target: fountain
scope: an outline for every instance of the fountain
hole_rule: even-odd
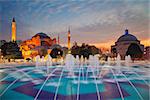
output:
[[[14,86],[19,89],[14,90],[20,93],[13,95],[15,99],[23,96],[19,94],[23,93],[21,92],[27,93],[22,97],[25,97],[29,98],[28,93],[32,89],[38,88],[37,92],[33,95],[31,99],[37,100],[40,99],[45,99],[46,96],[47,98],[46,99],[54,100],[59,99],[64,99],[60,97],[62,94],[64,98],[72,98],[77,100],[81,100],[85,98],[93,99],[88,95],[93,94],[92,98],[96,98],[96,100],[101,100],[101,96],[105,99],[109,96],[110,97],[114,95],[113,93],[114,93],[118,92],[120,95],[117,94],[117,98],[109,98],[112,99],[120,99],[124,100],[125,97],[129,98],[131,97],[143,100],[147,100],[148,96],[149,76],[148,71],[142,68],[140,69],[127,70],[127,67],[121,66],[121,60],[120,55],[118,55],[115,61],[115,65],[116,66],[112,66],[110,65],[114,65],[110,60],[114,61],[114,60],[109,57],[108,58],[107,62],[104,66],[100,66],[99,63],[99,59],[97,55],[91,55],[90,54],[89,59],[83,58],[83,55],[80,60],[78,55],[75,59],[73,55],[67,54],[64,62],[65,64],[66,65],[63,64],[59,66],[52,66],[53,63],[50,55],[47,56],[47,60],[46,58],[45,60],[43,56],[41,59],[39,55],[35,57],[36,64],[36,67],[29,66],[17,69],[15,69],[16,70],[14,75],[8,73],[11,73],[15,70],[12,68],[7,69],[0,69],[2,76],[1,75],[2,79],[1,78],[0,82],[5,81],[6,81],[10,82],[6,88],[5,87],[5,82],[3,82],[2,86],[4,86],[4,87],[0,90],[5,92],[1,92],[0,96],[5,98],[12,90],[14,88],[10,88],[14,85]],[[126,55],[125,60],[125,65],[128,67],[131,61],[131,57]],[[130,94],[126,96],[122,90],[127,88],[130,88],[129,91],[125,90]],[[134,84],[134,80],[137,80],[139,85],[140,85],[141,83],[142,87],[137,87],[139,86]],[[105,84],[106,83],[107,84],[106,88],[106,92],[104,92],[101,90]],[[128,82],[124,88],[122,85],[122,84],[126,83]],[[25,83],[24,85],[18,86],[18,82],[20,84]],[[115,86],[115,87],[110,89],[109,87]],[[143,89],[148,89],[144,92]],[[21,89],[23,88],[27,88],[25,90]],[[131,93],[130,89],[133,89]],[[122,70],[123,67],[126,68]],[[46,71],[48,73],[45,75]],[[30,86],[29,87],[30,84],[34,84]],[[42,91],[46,90],[46,92]],[[51,97],[51,93],[53,94]],[[138,77],[134,76],[137,75]],[[102,94],[103,93],[102,92],[105,94],[101,95]],[[63,63],[63,58],[62,61]],[[22,69],[21,71],[19,70]],[[47,71],[44,70],[46,69]],[[2,72],[5,71],[4,73]],[[147,97],[144,96],[146,95]],[[83,96],[82,98],[80,97]]]
[[[75,77],[73,69],[75,65],[75,59],[73,55],[69,54],[67,54],[66,57],[65,62],[65,66],[68,68],[65,68],[69,70],[68,76],[69,74],[71,77]]]
[[[94,57],[93,61],[94,65],[96,68],[96,73],[98,76],[99,70],[99,60],[98,55],[94,55]]]
[[[46,61],[46,65],[48,66],[52,66],[52,58],[49,54],[48,57]]]
[[[116,60],[116,64],[119,68],[121,65],[121,58],[120,54],[118,54]]]
[[[93,55],[90,55],[89,58],[89,65],[88,70],[91,70],[94,74],[94,70],[95,68],[94,69],[95,65],[95,59]],[[96,76],[97,75],[93,74],[92,78],[95,78]]]
[[[112,64],[111,63],[111,59],[112,58],[108,57],[107,62],[108,65]]]
[[[44,66],[45,64],[44,56],[42,56],[41,61],[41,66]]]
[[[80,59],[80,67],[83,67],[84,63],[84,59],[83,54]]]
[[[46,61],[47,71],[48,74],[49,72],[49,66],[52,66],[52,58],[49,54],[48,57]]]
[[[88,59],[86,57],[84,60],[84,65],[87,66],[88,64]]]
[[[79,67],[80,63],[79,56],[77,54],[75,61],[76,60],[75,64],[77,64],[75,65]]]
[[[116,65],[118,68],[116,76],[120,76],[122,72],[121,69],[121,58],[120,54],[118,54],[116,60]]]
[[[93,61],[94,58],[91,54],[89,57],[89,64],[91,67],[95,64],[93,64],[94,60]]]
[[[129,55],[127,56],[125,56],[125,65],[128,66],[129,66],[129,64],[131,61],[131,56]]]
[[[99,59],[97,55],[94,55],[94,57],[93,62],[95,67],[98,67],[99,65]]]
[[[45,66],[45,59],[43,55],[41,59],[39,55],[38,54],[35,58],[35,67],[38,69],[34,70],[38,73],[44,74],[45,72],[42,70],[42,66]],[[48,70],[47,68],[47,72],[48,74]]]
[[[74,67],[75,63],[75,59],[73,55],[69,54],[67,54],[65,59],[65,63],[66,67],[70,68],[73,67]]]
[[[84,75],[85,77],[84,72],[85,67],[84,69],[85,61],[83,55],[82,55],[80,59],[80,66],[81,70],[80,68],[81,72],[81,76],[82,75],[81,79],[83,79],[79,82],[86,83],[85,80],[85,79]]]
[[[38,54],[35,58],[36,63],[36,67],[39,67],[40,65],[40,56]]]
[[[63,66],[64,65],[64,61],[63,56],[60,60],[60,65]]]
[[[128,55],[128,61],[131,62],[132,60],[130,55]]]
[[[35,58],[36,63],[36,67],[42,66],[46,65],[45,64],[44,56],[43,55],[41,59],[39,55],[38,54]]]

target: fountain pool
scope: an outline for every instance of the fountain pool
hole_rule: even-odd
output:
[[[118,58],[116,66],[111,66],[109,59],[108,64],[103,65],[99,65],[97,57],[90,56],[89,61],[87,60],[84,63],[79,64],[79,57],[73,58],[71,54],[67,56],[68,61],[65,62],[65,65],[61,65],[53,66],[51,62],[45,61],[46,66],[42,66],[43,62],[36,63],[36,66],[28,66],[24,67],[22,66],[18,67],[6,68],[0,68],[0,99],[3,100],[149,100],[149,88],[150,84],[149,69],[148,65],[146,66],[124,66],[120,64],[120,60]],[[37,60],[40,61],[40,57],[37,57]],[[48,58],[50,61],[51,59],[49,56]],[[127,65],[129,63],[126,61]]]
[[[33,67],[28,66],[28,67],[5,68],[1,68],[0,71],[0,95],[1,100],[18,100],[18,98],[21,98],[21,100],[41,100],[39,99],[46,100],[100,100],[106,100],[110,99],[117,100],[134,100],[132,99],[139,100],[148,100],[149,98],[149,76],[147,70],[148,69],[141,66],[137,67],[139,68],[132,67],[128,68],[124,66],[123,65],[120,69],[119,67],[119,74],[118,72],[118,68],[115,68],[115,66],[110,66],[106,65],[98,67],[90,66],[86,65],[88,66],[84,66],[80,67],[76,66],[70,70],[70,68],[66,68],[65,66],[58,66],[60,67],[52,66],[48,66],[49,70],[47,74],[47,67],[41,67],[40,69]],[[73,74],[69,74],[70,72],[71,70]]]

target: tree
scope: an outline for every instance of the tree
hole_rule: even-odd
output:
[[[91,50],[86,48],[83,48],[81,49],[79,54],[81,55],[79,56],[83,56],[85,58],[89,58],[89,55],[93,55],[92,54]]]
[[[29,58],[25,59],[29,62],[31,59]]]
[[[77,44],[76,42],[75,42],[71,49],[71,54],[75,57],[77,56],[75,55],[80,55],[80,48]]]
[[[94,46],[90,46],[87,48],[89,48],[92,54],[93,55],[101,53],[100,52],[100,50]]]
[[[22,54],[19,47],[18,46],[16,42],[7,42],[5,43],[1,46],[1,50],[2,54],[6,60],[7,58],[9,62],[10,60],[11,59],[15,59],[13,60],[17,59],[21,59],[22,58]]]
[[[0,40],[0,49],[1,47],[5,42],[6,44],[6,41],[4,40]]]
[[[143,54],[142,50],[141,49],[137,44],[133,43],[128,47],[127,53],[126,51],[126,55],[130,55],[133,61],[135,58],[141,58]]]
[[[54,50],[53,48],[50,54],[51,57],[53,58],[57,58],[62,57],[63,53],[63,51],[62,50],[58,48],[54,48]]]
[[[45,56],[49,53],[47,53],[47,49],[43,48],[40,48],[39,53],[40,56],[43,57],[41,56]]]
[[[82,57],[86,58],[84,57],[89,58],[89,55],[93,55],[101,53],[99,49],[94,46],[90,46],[84,43],[83,42],[81,46],[76,45],[78,44],[76,43],[74,43],[73,47],[71,49],[71,54],[74,55],[75,58],[77,54],[78,55],[80,56],[78,57],[84,56]]]

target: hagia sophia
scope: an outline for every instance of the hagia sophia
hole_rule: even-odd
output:
[[[54,39],[53,37],[53,39],[46,34],[41,32],[42,33],[38,33],[35,35],[30,39],[23,41],[20,45],[20,49],[22,52],[23,57],[24,59],[28,58],[32,58],[31,59],[38,55],[40,55],[40,51],[43,49],[47,50],[47,54],[50,54],[51,52],[54,48],[58,48],[58,49],[62,50],[62,48],[59,44],[59,35],[58,38],[57,42],[55,37]],[[14,18],[13,17],[12,26],[12,41],[15,42],[17,37],[16,32],[16,22]],[[68,31],[68,47],[70,50],[70,28]]]
[[[36,33],[38,34],[34,35],[31,39],[23,41],[20,45],[20,48],[22,52],[23,57],[26,58],[37,56],[39,53],[38,51],[40,51],[40,49],[45,48],[48,50],[48,54],[49,54],[51,50],[50,51],[48,47],[52,46],[52,45],[56,44],[56,38],[52,39],[47,35],[44,33]]]
[[[20,48],[21,52],[22,50],[22,55],[24,59],[28,58],[32,58],[31,59],[38,55],[40,55],[40,51],[44,49],[47,50],[47,54],[50,54],[51,52],[54,48],[58,48],[58,49],[62,50],[62,48],[59,44],[59,37],[58,35],[58,40],[55,39],[57,38],[52,38],[47,35],[47,34],[40,32],[42,33],[38,33],[35,35],[30,39],[26,40],[22,42],[21,41]],[[17,38],[16,31],[16,22],[14,18],[13,17],[12,24],[12,37],[11,35],[12,40],[10,41],[15,42]],[[70,50],[70,44],[71,46],[70,39],[70,28],[68,31],[68,47]]]
[[[68,46],[67,48],[61,46],[59,42],[59,34],[57,40],[56,39],[56,38],[49,37],[47,34],[41,32],[36,34],[30,39],[24,41],[19,44],[20,49],[22,53],[23,58],[26,59],[28,58],[33,59],[35,56],[40,55],[41,52],[47,52],[47,54],[51,54],[52,50],[55,48],[56,48],[62,52],[66,52],[66,50],[68,50],[67,52],[69,52],[71,48],[71,44],[70,39],[71,39],[70,28],[68,30],[67,36],[68,34]],[[128,55],[132,55],[132,53],[134,54],[136,52],[140,52],[141,55],[136,56],[139,58],[140,58],[144,55],[142,54],[147,55],[144,57],[149,58],[150,52],[150,47],[146,47],[146,49],[144,49],[144,45],[142,45],[138,39],[133,35],[129,33],[128,29],[126,29],[124,34],[118,38],[118,39],[115,43],[115,44],[111,46],[111,52],[110,52],[112,57],[116,57],[119,53],[121,57],[121,59],[125,59],[125,56]],[[15,18],[13,18],[12,23],[12,29],[11,40],[12,42],[16,42],[17,40],[17,36],[16,32],[17,28],[16,27],[16,23]],[[134,49],[134,51],[131,50]],[[63,49],[65,48],[65,50]],[[61,54],[62,56],[62,53]]]

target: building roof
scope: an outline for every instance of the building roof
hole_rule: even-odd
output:
[[[47,38],[51,38],[46,34],[41,32],[42,33],[37,33],[37,34],[32,37],[35,37],[40,36],[41,39]]]
[[[52,49],[57,48],[62,49],[62,47],[58,44],[54,44],[49,48]]]
[[[133,35],[128,33],[128,30],[125,30],[125,34],[119,37],[117,41],[117,42],[128,41],[138,41],[138,39]]]

